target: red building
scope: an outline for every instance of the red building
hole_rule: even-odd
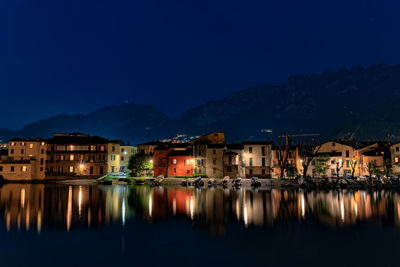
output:
[[[160,145],[154,149],[154,156],[153,160],[154,170],[154,176],[156,177],[162,175],[165,177],[167,177],[168,158],[168,154],[171,150],[168,145]]]
[[[185,176],[192,176],[193,174],[193,149],[189,148],[185,150],[174,150],[168,153],[169,166],[167,168],[167,172],[169,177]]]

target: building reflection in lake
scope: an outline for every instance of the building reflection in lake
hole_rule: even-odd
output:
[[[181,219],[189,221],[198,227],[204,227],[213,232],[224,233],[227,224],[237,222],[245,227],[260,226],[270,227],[289,222],[300,223],[315,221],[326,225],[338,227],[357,224],[361,222],[369,222],[400,225],[400,197],[397,192],[385,191],[346,191],[308,192],[301,190],[257,190],[212,188],[208,189],[151,187],[143,186],[68,186],[33,184],[5,184],[0,189],[0,211],[4,216],[3,224],[6,230],[29,231],[34,230],[40,233],[44,227],[69,231],[76,228],[115,225],[119,224],[125,228],[128,221],[134,219],[151,222],[175,219]]]

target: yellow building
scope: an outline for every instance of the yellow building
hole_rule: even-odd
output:
[[[45,179],[46,150],[46,142],[41,139],[37,139],[33,140],[29,139],[12,139],[9,143],[8,155],[0,160],[0,175],[7,180],[30,180]]]
[[[117,141],[112,141],[108,144],[107,169],[109,174],[126,174],[128,170],[127,169],[130,157],[136,154],[137,152],[137,148],[133,146],[125,145],[124,142],[123,142],[119,140],[115,140]]]
[[[317,154],[320,155],[328,155],[329,159],[327,163],[330,166],[326,174],[326,175],[331,176],[336,176],[336,165],[337,161],[340,165],[343,165],[342,169],[339,171],[339,175],[346,177],[352,174],[352,166],[356,165],[355,166],[355,171],[354,175],[357,176],[358,174],[358,165],[356,149],[351,143],[347,143],[339,141],[329,141],[322,144]],[[310,172],[314,173],[315,172],[314,168],[311,163]]]

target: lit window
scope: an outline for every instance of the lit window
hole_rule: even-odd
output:
[[[73,161],[74,159],[74,155],[70,155],[70,161]]]
[[[395,157],[394,159],[395,163],[399,163],[399,157]]]
[[[22,141],[21,146],[25,146],[25,143],[23,142]]]
[[[177,164],[177,159],[172,159],[172,164]]]
[[[42,141],[41,146],[45,146],[45,142],[43,142]]]
[[[91,151],[95,151],[96,150],[96,146],[92,145],[91,144],[90,149]]]
[[[27,170],[27,166],[22,166],[21,170],[23,171],[21,172],[26,172]]]
[[[104,145],[103,147],[102,145],[100,148],[101,151],[104,151],[105,149]]]
[[[72,166],[69,167],[69,172],[72,173],[74,172],[74,167]]]
[[[11,141],[10,146],[15,146],[15,142],[12,142]]]
[[[29,148],[33,149],[31,148],[33,148],[33,144],[31,144],[33,143],[29,144]]]

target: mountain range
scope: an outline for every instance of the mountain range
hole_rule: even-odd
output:
[[[114,139],[121,139],[135,144],[155,139],[170,137],[178,133],[185,133],[189,135],[198,135],[213,131],[224,131],[229,141],[271,139],[282,133],[296,134],[300,133],[319,133],[322,139],[361,139],[365,140],[400,139],[400,65],[389,65],[380,63],[366,67],[342,68],[338,70],[329,70],[322,73],[305,76],[292,76],[282,85],[261,85],[238,91],[218,101],[210,101],[198,107],[187,110],[178,120],[173,120],[161,111],[150,105],[140,105],[129,103],[118,106],[109,106],[87,114],[69,115],[59,115],[35,122],[17,131],[0,129],[0,139],[5,141],[12,137],[50,137],[56,132],[82,132]]]

